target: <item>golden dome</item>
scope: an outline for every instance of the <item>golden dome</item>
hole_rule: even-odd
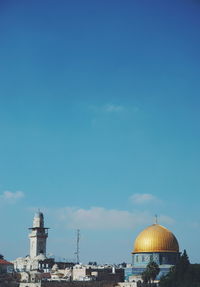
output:
[[[170,231],[166,228],[158,224],[153,224],[142,231],[138,236],[135,241],[134,245],[134,249],[132,253],[153,252],[179,252],[179,247],[178,242],[176,238],[171,231]]]

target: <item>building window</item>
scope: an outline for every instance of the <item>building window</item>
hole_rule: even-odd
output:
[[[143,254],[142,256],[142,262],[146,261],[145,260],[145,256]]]

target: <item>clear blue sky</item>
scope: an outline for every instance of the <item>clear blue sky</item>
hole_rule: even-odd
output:
[[[51,227],[48,245],[48,252],[67,258],[73,258],[75,247],[75,228],[81,228],[81,260],[85,262],[92,260],[103,262],[114,262],[131,261],[131,251],[134,239],[138,232],[152,222],[152,218],[155,213],[160,214],[160,223],[171,229],[179,240],[181,249],[186,248],[192,262],[200,262],[199,251],[200,225],[199,205],[200,199],[200,181],[199,177],[200,163],[200,115],[199,111],[200,97],[199,79],[200,75],[200,2],[196,0],[150,1],[88,0],[30,1],[1,1],[0,6],[0,207],[1,225],[0,252],[10,259],[26,255],[28,250],[27,228],[31,225],[34,212],[38,207],[44,211],[46,223]]]

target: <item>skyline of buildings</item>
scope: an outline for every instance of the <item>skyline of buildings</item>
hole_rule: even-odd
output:
[[[42,212],[38,210],[34,215],[32,227],[29,228],[29,254],[25,257],[19,257],[12,261],[13,265],[12,269],[16,272],[21,274],[21,282],[32,282],[31,276],[35,276],[33,278],[34,282],[38,282],[45,279],[58,281],[60,280],[67,281],[101,281],[105,280],[119,282],[136,282],[141,279],[141,275],[145,270],[147,266],[150,262],[155,262],[159,267],[160,271],[157,277],[157,280],[168,273],[172,266],[176,265],[182,252],[179,249],[179,244],[174,234],[166,228],[158,224],[158,219],[156,214],[156,220],[152,225],[148,226],[141,232],[137,236],[134,241],[134,245],[132,253],[132,263],[128,264],[124,262],[120,264],[106,264],[100,265],[95,262],[91,262],[87,264],[83,264],[78,261],[76,262],[68,262],[64,260],[60,262],[48,256],[46,248],[47,248],[48,229],[44,223],[44,216]],[[77,260],[79,260],[79,245],[80,233],[78,230],[77,237]],[[4,260],[4,265],[11,269],[10,263]],[[101,250],[103,254],[105,250]],[[7,273],[13,272],[12,270]]]
[[[152,249],[160,249],[163,253],[163,249],[167,248],[168,253],[170,249],[173,254],[176,248],[176,253],[179,252],[179,244],[176,238],[173,233],[158,223],[158,216],[155,214],[154,223],[147,227],[137,235],[133,242],[133,252],[132,250],[133,257],[130,264],[136,264],[132,262],[139,262],[135,258],[139,256],[135,255],[138,252],[148,252]],[[30,268],[31,264],[29,264],[27,260],[33,260],[39,258],[39,260],[43,260],[49,258],[56,259],[54,255],[47,250],[47,245],[48,231],[50,228],[45,227],[44,222],[44,214],[39,210],[35,212],[32,227],[27,228],[30,231],[27,237],[29,240],[29,251],[27,256],[23,258],[20,256],[16,261],[16,265],[19,258],[20,269],[23,269],[24,264],[22,261],[24,259]],[[79,228],[76,233],[75,244],[75,248],[74,257],[71,261],[67,258],[62,258],[65,256],[61,256],[58,260],[65,262],[81,263],[80,256],[80,242],[81,234]],[[173,260],[171,259],[160,259],[162,258],[156,260],[161,262]],[[95,260],[90,260],[90,262],[98,262]],[[122,259],[118,264],[123,263]],[[149,239],[145,238],[149,236]],[[156,229],[158,225],[158,230]],[[180,253],[182,252],[180,249]]]

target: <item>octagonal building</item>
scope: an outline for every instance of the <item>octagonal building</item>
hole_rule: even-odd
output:
[[[180,255],[179,250],[179,245],[177,240],[174,234],[166,228],[158,224],[154,224],[149,226],[140,233],[137,237],[134,243],[134,247],[132,253],[133,258],[132,259],[133,268],[132,271],[133,275],[138,275],[142,273],[145,269],[147,265],[150,261],[154,261],[158,264],[160,268],[160,272],[159,277],[166,274],[173,265],[175,265]]]

